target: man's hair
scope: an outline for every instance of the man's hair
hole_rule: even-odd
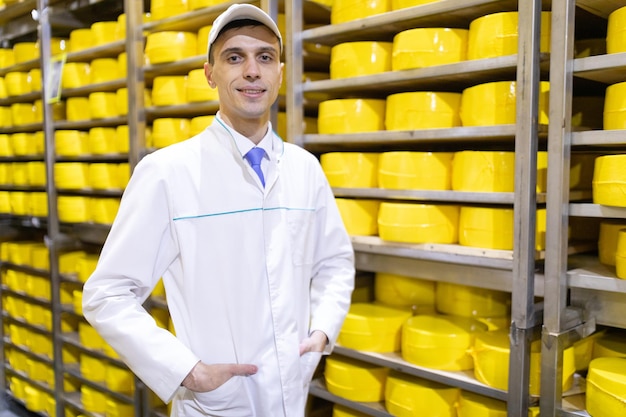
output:
[[[222,34],[231,29],[249,26],[265,26],[264,24],[256,20],[250,19],[239,19],[230,22],[223,27],[220,31],[216,37],[214,42],[209,46],[208,57],[208,61],[211,66],[214,62],[213,53],[212,54],[213,44],[219,39]]]

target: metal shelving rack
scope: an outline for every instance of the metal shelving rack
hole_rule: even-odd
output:
[[[531,400],[528,389],[530,341],[539,338],[542,308],[534,303],[534,296],[543,296],[542,275],[536,271],[535,232],[535,215],[538,203],[545,201],[545,196],[535,193],[536,154],[540,142],[546,139],[547,127],[538,125],[538,88],[541,77],[546,77],[549,57],[539,53],[539,16],[543,6],[549,10],[549,2],[533,1],[489,1],[465,0],[435,2],[369,17],[355,21],[303,30],[303,1],[295,1],[286,3],[287,21],[289,25],[288,60],[293,63],[287,77],[289,92],[287,99],[291,130],[289,136],[298,144],[315,153],[335,151],[375,151],[401,149],[423,149],[428,147],[494,145],[515,147],[516,157],[515,193],[486,196],[482,193],[430,192],[369,189],[334,189],[335,195],[360,198],[399,199],[422,201],[485,203],[497,205],[514,205],[516,226],[514,250],[489,254],[485,251],[454,253],[439,250],[435,245],[409,245],[384,242],[375,237],[353,237],[358,271],[383,272],[509,291],[512,295],[511,353],[509,391],[504,392],[490,388],[467,376],[437,372],[412,366],[395,356],[390,357],[338,347],[336,353],[384,366],[505,401],[511,416],[526,415]],[[518,81],[517,122],[514,126],[471,127],[396,132],[388,131],[333,135],[303,134],[300,128],[305,115],[315,104],[307,101],[305,94],[322,92],[330,98],[381,96],[397,92],[433,89],[445,85],[447,90],[458,89],[490,80],[508,78]],[[436,67],[383,73],[339,80],[301,81],[307,58],[303,44],[307,42],[332,46],[344,42],[364,40],[389,41],[399,31],[420,27],[467,27],[472,19],[491,13],[518,10],[520,18],[519,50],[516,56],[465,62]],[[382,407],[347,402],[327,392],[319,380],[312,387],[312,395],[354,408],[369,415],[388,416]],[[480,276],[481,280],[472,280],[469,276]]]
[[[552,0],[553,21],[551,67],[550,120],[561,121],[551,124],[549,132],[549,167],[547,207],[549,227],[546,237],[548,251],[545,264],[545,311],[543,332],[541,398],[541,416],[589,416],[584,407],[584,396],[573,398],[563,397],[562,387],[563,350],[579,339],[593,333],[598,325],[626,329],[626,323],[621,312],[626,301],[626,284],[616,277],[614,269],[600,264],[596,256],[568,256],[567,249],[568,242],[567,225],[570,218],[579,217],[602,219],[626,219],[626,209],[570,200],[566,192],[570,174],[569,167],[572,151],[588,151],[603,154],[625,150],[624,130],[595,130],[577,131],[572,126],[572,101],[576,90],[575,81],[597,82],[596,93],[601,92],[608,85],[625,80],[626,54],[607,54],[576,58],[573,50],[579,23],[589,27],[589,17],[606,21],[610,13],[626,5],[625,1],[597,0]],[[587,16],[584,22],[580,16]]]

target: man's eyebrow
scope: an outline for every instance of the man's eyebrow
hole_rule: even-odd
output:
[[[223,49],[220,54],[220,56],[224,56],[233,53],[242,53],[245,49],[241,47],[228,47],[230,48]],[[255,50],[255,53],[271,53],[276,55],[278,54],[278,50],[276,48],[269,46],[265,47],[261,47]]]

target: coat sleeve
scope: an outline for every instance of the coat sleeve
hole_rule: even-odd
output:
[[[350,305],[352,292],[354,288],[355,271],[353,247],[336,204],[334,196],[321,168],[317,164],[316,174],[319,186],[318,206],[316,218],[317,238],[310,292],[311,302],[311,330],[322,330],[327,336],[329,340],[325,353],[331,353]]]
[[[169,331],[160,327],[142,305],[168,266],[177,255],[177,243],[170,227],[171,214],[168,199],[167,168],[155,163],[151,154],[138,164],[126,189],[116,218],[105,243],[96,268],[85,284],[83,290],[83,312],[85,317],[134,373],[164,401],[169,402],[185,377],[199,359]]]

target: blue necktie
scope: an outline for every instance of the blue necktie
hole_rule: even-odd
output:
[[[257,174],[263,186],[265,186],[264,176],[261,167],[261,161],[265,153],[264,149],[259,147],[254,147],[244,156],[248,161],[254,170]]]

